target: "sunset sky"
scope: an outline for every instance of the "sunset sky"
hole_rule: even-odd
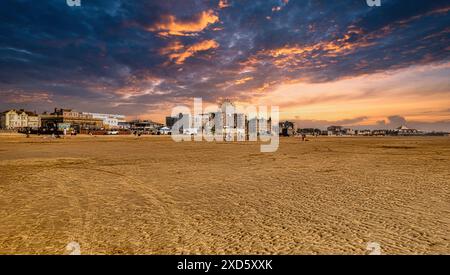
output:
[[[205,103],[217,103],[226,98],[243,105],[255,104],[280,106],[281,118],[296,121],[298,127],[324,127],[334,124],[348,125],[357,128],[391,128],[404,124],[424,130],[450,130],[450,2],[446,0],[382,0],[382,7],[369,7],[364,0],[333,1],[307,0],[204,0],[163,1],[81,0],[81,7],[69,7],[64,0],[35,1],[19,0],[2,0],[0,15],[0,111],[12,108],[23,108],[40,112],[58,107],[70,108],[80,111],[126,114],[130,119],[145,118],[162,122],[175,105],[192,103],[194,97],[201,97]]]

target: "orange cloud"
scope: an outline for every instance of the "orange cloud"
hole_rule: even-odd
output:
[[[162,18],[162,21],[146,29],[149,31],[157,32],[161,35],[166,36],[172,35],[179,36],[191,36],[197,33],[202,31],[210,25],[215,23],[219,21],[219,17],[215,14],[213,10],[207,10],[209,11],[204,11],[199,14],[195,16],[194,20],[188,21],[182,21],[178,20],[175,16],[171,15],[167,15]]]
[[[159,52],[160,54],[165,55],[166,55],[173,52],[177,52],[181,51],[184,47],[184,45],[178,41],[174,41],[164,48],[160,49]]]
[[[306,52],[310,52],[316,49],[318,47],[314,46],[301,47],[295,46],[288,46],[276,49],[267,51],[261,53],[274,57],[286,56],[302,54]]]
[[[151,94],[161,94],[157,87],[166,80],[150,75],[143,75],[138,77],[132,74],[126,81],[126,85],[116,90],[115,93],[119,96],[124,99],[128,99],[134,97]]]
[[[288,46],[265,52],[269,55],[273,57],[299,55],[306,53],[309,53],[315,50],[320,50],[324,51],[328,53],[343,53],[361,47],[366,47],[372,45],[371,43],[367,43],[363,41],[359,42],[349,42],[350,38],[350,34],[345,34],[343,38],[338,39],[334,41],[326,42],[322,42],[315,44],[307,46],[302,47],[296,46]]]
[[[175,42],[171,44],[167,47],[160,50],[160,53],[167,54],[170,59],[175,61],[175,63],[179,64],[183,64],[186,59],[194,55],[198,52],[206,51],[211,49],[215,49],[219,47],[219,45],[216,41],[212,40],[205,40],[198,43],[192,45],[188,47],[186,47],[179,42]]]
[[[249,81],[255,79],[252,77],[244,77],[246,78],[239,79],[234,82],[235,85],[240,85],[245,83]]]
[[[264,83],[259,87],[255,89],[256,94],[257,93],[261,93],[264,92],[269,89],[273,87],[275,84],[276,86],[276,81],[269,81],[271,82]]]
[[[376,44],[371,40],[387,34],[386,33],[390,31],[387,29],[375,35],[366,35],[357,41],[353,42],[351,40],[352,35],[361,34],[361,30],[355,29],[351,29],[341,38],[339,38],[332,41],[325,41],[309,45],[288,45],[279,48],[268,50],[259,51],[256,55],[250,57],[247,61],[242,63],[242,65],[253,66],[260,62],[261,59],[266,62],[268,57],[274,65],[279,68],[286,68],[305,65],[321,67],[326,66],[319,60],[314,60],[313,64],[310,59],[314,59],[320,55],[330,56],[345,55],[352,53],[356,49],[370,46]]]

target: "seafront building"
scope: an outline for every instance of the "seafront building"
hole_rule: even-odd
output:
[[[423,135],[424,133],[416,129],[409,128],[404,125],[394,129],[379,129],[371,130],[367,129],[363,130],[354,130],[349,128],[345,128],[342,126],[331,126],[327,128],[326,135],[331,136],[389,136],[398,136],[419,135]]]
[[[262,134],[266,135],[271,133],[272,131],[271,119],[257,118],[253,118],[249,119],[245,113],[239,113],[234,103],[227,99],[225,99],[218,107],[216,111],[192,115],[193,114],[178,114],[178,116],[166,116],[166,126],[171,129],[171,134],[195,135],[200,134],[204,131],[217,135],[221,134],[228,139],[234,139],[236,136],[239,140],[241,139],[248,138],[248,133]],[[173,127],[178,122],[176,129]]]
[[[295,122],[283,121],[273,127],[271,118],[249,118],[246,114],[237,112],[235,105],[229,100],[225,100],[218,106],[217,111],[194,115],[181,113],[176,116],[167,116],[165,125],[154,121],[137,119],[127,122],[125,115],[83,112],[75,111],[71,109],[57,108],[51,113],[45,112],[41,115],[22,109],[11,109],[0,113],[0,129],[22,131],[31,129],[41,132],[51,133],[55,131],[74,130],[78,132],[101,134],[109,130],[119,130],[123,132],[137,132],[141,134],[174,134],[173,126],[180,121],[177,134],[194,135],[200,134],[205,130],[216,135],[222,133],[226,139],[244,136],[248,140],[250,132],[259,135],[271,135],[277,133],[281,136],[292,136],[296,134],[308,135],[349,136],[408,136],[431,135],[444,135],[449,133],[441,132],[426,133],[403,125],[394,129],[356,130],[339,126],[329,126],[325,131],[315,128],[295,129]]]
[[[49,114],[44,112],[41,116],[41,123],[43,128],[59,130],[59,131],[71,129],[81,132],[83,130],[98,130],[103,128],[103,119],[95,118],[90,114],[74,111],[71,109],[61,109],[55,108],[53,112]]]
[[[167,127],[172,128],[175,123],[182,117],[182,114],[178,114],[180,115],[175,117],[169,116],[167,116],[165,120],[166,126]]]
[[[372,135],[372,131],[368,129],[364,129],[366,130],[357,130],[356,133],[357,136],[368,136]]]
[[[324,131],[320,130],[322,129],[314,128],[298,128],[297,131],[298,134],[305,135],[317,136],[324,135]]]
[[[5,111],[0,114],[0,129],[20,129],[29,128],[36,129],[41,126],[40,116],[35,113],[30,111],[26,111],[22,109],[18,110],[13,109]]]
[[[114,114],[94,113],[84,112],[82,113],[86,115],[90,115],[94,118],[103,120],[103,127],[107,129],[116,129],[120,128],[119,124],[126,122],[125,117],[124,115]]]
[[[163,124],[149,120],[141,120],[137,119],[139,120],[133,120],[129,122],[128,121],[129,126],[128,130],[135,131],[137,131],[141,133],[152,134],[156,134],[160,128],[164,126]]]
[[[413,129],[406,127],[408,126],[403,125],[395,129],[395,133],[396,131],[398,135],[415,135],[420,134],[420,131],[416,130],[418,129]]]
[[[328,136],[339,136],[344,135],[344,127],[340,126],[330,126],[328,127],[327,128]]]
[[[293,136],[295,133],[295,124],[292,122],[289,121],[279,122],[279,135],[282,136]]]

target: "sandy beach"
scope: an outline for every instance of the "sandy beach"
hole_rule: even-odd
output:
[[[450,137],[310,138],[310,142],[301,142],[296,138],[282,138],[277,153],[260,153],[258,143],[241,143],[173,142],[170,137],[156,136],[141,137],[127,136],[81,136],[58,139],[38,137],[0,136],[0,254],[64,254],[66,245],[73,240],[80,244],[81,254],[366,254],[367,242],[379,242],[383,254],[450,254]]]

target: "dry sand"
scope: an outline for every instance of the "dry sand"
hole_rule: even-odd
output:
[[[450,254],[450,138],[319,138],[303,143],[295,138],[283,138],[277,153],[260,153],[258,143],[175,143],[168,137],[104,137],[78,136],[60,140],[38,137],[29,138],[1,136],[0,141],[0,254],[64,254],[67,243],[75,241],[81,244],[81,254],[297,254],[366,254],[366,242],[378,242],[385,254]]]

